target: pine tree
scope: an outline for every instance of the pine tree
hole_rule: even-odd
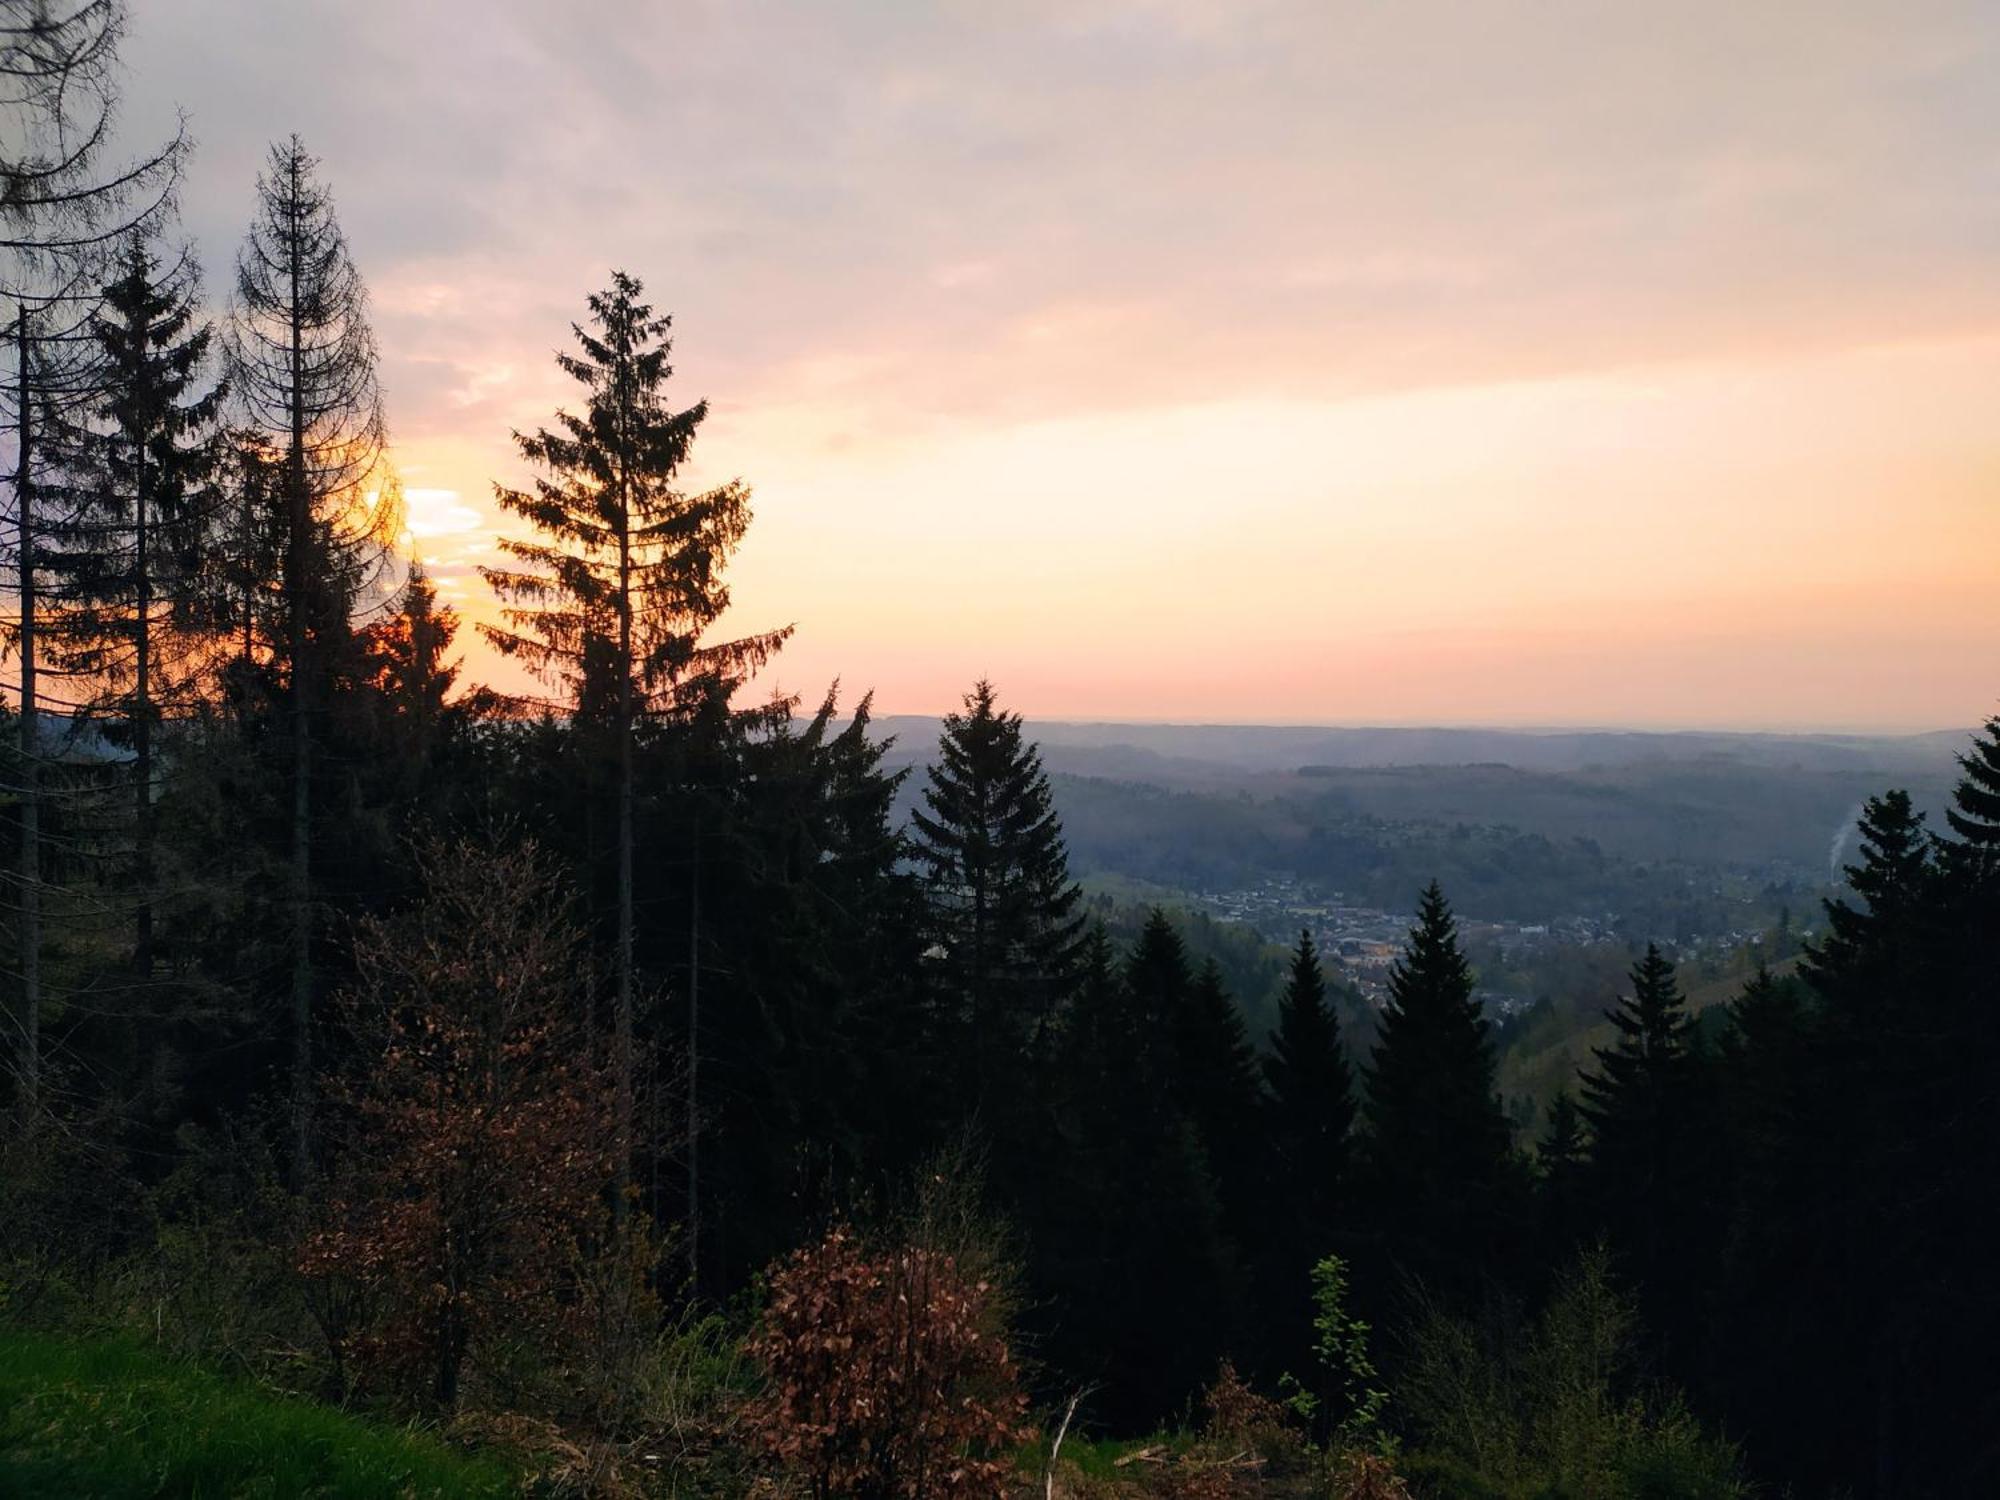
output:
[[[591,329],[572,325],[579,352],[558,354],[558,364],[587,394],[583,413],[557,412],[557,427],[514,436],[523,458],[544,472],[529,491],[496,486],[502,508],[530,522],[547,540],[502,539],[500,546],[516,566],[481,570],[506,605],[503,626],[481,626],[491,643],[564,690],[578,720],[609,728],[616,764],[616,932],[613,1066],[618,1081],[621,1172],[616,1191],[621,1222],[629,1192],[634,1135],[634,738],[641,723],[722,695],[771,657],[789,633],[789,628],[715,644],[702,639],[730,603],[722,572],[750,522],[749,491],[737,481],[692,494],[675,485],[708,408],[705,401],[676,412],[667,403],[671,318],[655,315],[638,280],[619,270],[607,289],[588,298]]]
[[[135,911],[134,967],[143,978],[152,971],[155,865],[154,731],[164,716],[190,706],[209,661],[213,547],[220,492],[215,480],[222,456],[220,422],[227,388],[207,376],[213,328],[197,321],[198,284],[188,260],[164,266],[143,237],[128,242],[121,276],[105,289],[103,311],[92,320],[104,397],[89,442],[74,518],[50,564],[64,579],[67,608],[56,654],[63,667],[99,688],[91,712],[109,719],[133,753]]]
[[[438,757],[464,715],[463,708],[449,701],[461,664],[449,657],[460,623],[457,611],[439,601],[437,590],[420,563],[413,563],[391,613],[360,631],[363,680],[376,711],[374,752],[380,768],[397,781],[396,804],[409,807],[418,801]]]
[[[1989,880],[2000,866],[2000,715],[1986,720],[1981,735],[1958,759],[1962,775],[1955,788],[1952,805],[1946,810],[1947,821],[1967,857],[1979,866],[1982,874]]]
[[[1282,1370],[1307,1369],[1310,1325],[1302,1313],[1313,1266],[1333,1251],[1343,1230],[1354,1228],[1352,1135],[1357,1111],[1353,1076],[1310,932],[1300,932],[1263,1071],[1268,1092],[1264,1107],[1265,1149],[1262,1215],[1264,1232],[1251,1257],[1262,1337]]]
[[[1327,1250],[1339,1204],[1350,1178],[1350,1138],[1356,1115],[1353,1074],[1340,1039],[1338,1018],[1326,994],[1325,982],[1310,931],[1300,931],[1263,1074],[1269,1091],[1270,1167],[1289,1222],[1313,1259]]]
[[[937,762],[930,767],[922,806],[913,811],[916,855],[928,872],[934,912],[949,982],[967,1039],[965,1054],[970,1098],[977,1103],[1005,1102],[1032,1051],[1044,1043],[1059,1001],[1073,979],[1083,922],[1052,793],[1036,747],[1024,740],[1020,715],[999,709],[993,686],[982,679],[965,698],[963,711],[946,717]]]
[[[1214,1370],[1223,1349],[1236,1288],[1214,1188],[1197,1131],[1176,1106],[1171,1020],[1194,987],[1183,945],[1164,913],[1154,912],[1120,972],[1101,926],[1092,924],[1079,943],[1079,972],[1055,1065],[1061,1083],[1056,1108],[1058,1148],[1048,1153],[1031,1207],[1035,1281],[1054,1324],[1042,1330],[1051,1360],[1075,1382],[1102,1381],[1102,1415],[1135,1430],[1178,1409]]]
[[[0,0],[0,223],[0,305],[13,304],[0,359],[11,359],[13,378],[0,383],[12,419],[11,566],[17,603],[11,653],[17,667],[20,806],[18,1092],[21,1118],[32,1129],[42,1115],[42,830],[44,753],[39,738],[44,714],[38,701],[39,639],[46,607],[40,596],[49,518],[38,506],[38,490],[65,461],[63,432],[100,399],[90,324],[102,296],[108,250],[158,227],[170,212],[188,147],[184,128],[143,157],[110,160],[119,95],[119,50],[128,17],[122,0]]]
[[[1194,978],[1184,941],[1163,908],[1151,908],[1124,965],[1124,983],[1131,997],[1133,1023],[1138,1029],[1123,1040],[1134,1053],[1146,1056],[1171,1085],[1173,1065],[1179,1060],[1171,1044],[1174,1023],[1183,1009]]]
[[[2000,1064],[2000,1037],[1993,1024],[2000,947],[1993,905],[1993,847],[1981,838],[1984,744],[1976,743],[1962,762],[1967,772],[1948,811],[1954,837],[1933,841],[1906,793],[1894,790],[1868,802],[1860,820],[1861,856],[1846,872],[1852,896],[1827,904],[1828,932],[1807,953],[1802,971],[1818,1002],[1805,1059],[1809,1082],[1787,1169],[1811,1185],[1800,1244],[1811,1259],[1780,1287],[1796,1328],[1805,1328],[1816,1366],[1837,1374],[1826,1394],[1834,1438],[1831,1472],[1870,1473],[1875,1493],[1948,1493],[1979,1487],[1980,1463],[1957,1444],[1955,1434],[1979,1425],[1991,1346],[2000,1333],[2000,1308],[1985,1294],[2000,1131],[1990,1100]]]
[[[1260,1142],[1258,1126],[1262,1097],[1255,1057],[1239,1007],[1226,990],[1219,968],[1211,958],[1196,973],[1172,1021],[1174,1095],[1178,1109],[1197,1131],[1229,1226],[1245,1237],[1252,1228],[1249,1216],[1254,1201],[1253,1180]]]
[[[1433,1283],[1462,1286],[1473,1279],[1504,1239],[1499,1221],[1513,1210],[1508,1195],[1512,1177],[1509,1128],[1495,1090],[1495,1059],[1488,1026],[1473,995],[1473,977],[1442,890],[1434,880],[1422,895],[1417,921],[1389,978],[1389,997],[1367,1075],[1366,1123],[1369,1169],[1381,1231],[1405,1270]]]
[[[284,670],[291,748],[290,900],[291,904],[292,1166],[295,1186],[309,1175],[313,1091],[313,747],[336,674],[352,650],[355,607],[386,568],[387,542],[399,526],[386,459],[386,432],[376,376],[376,348],[366,315],[366,294],[313,158],[296,136],[273,147],[257,184],[258,211],[240,252],[228,342],[229,368],[235,399],[282,467],[273,497],[281,503],[283,635],[270,643]]]
[[[1687,1011],[1672,963],[1651,943],[1631,972],[1632,994],[1604,1013],[1617,1032],[1612,1046],[1592,1049],[1597,1068],[1581,1075],[1581,1112],[1590,1130],[1590,1170],[1595,1205],[1606,1221],[1615,1247],[1622,1250],[1660,1329],[1689,1327],[1688,1289],[1697,1270],[1693,1253],[1703,1126],[1694,1021]]]

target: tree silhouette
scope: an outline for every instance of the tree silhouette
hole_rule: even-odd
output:
[[[388,564],[387,542],[399,527],[364,288],[314,159],[295,136],[273,146],[257,183],[257,212],[239,254],[227,344],[234,399],[283,468],[270,497],[281,501],[283,640],[278,644],[288,697],[291,750],[291,889],[292,1171],[298,1185],[309,1173],[313,1090],[312,746],[337,663],[351,649],[353,614],[365,591],[379,581]]]
[[[1368,1072],[1365,1114],[1370,1175],[1379,1226],[1407,1269],[1424,1278],[1461,1279],[1472,1272],[1463,1251],[1467,1235],[1480,1234],[1491,1247],[1511,1176],[1509,1129],[1494,1088],[1495,1060],[1488,1026],[1473,995],[1473,975],[1459,942],[1455,921],[1441,889],[1434,881],[1422,895],[1416,922],[1390,975],[1389,994]]]
[[[962,711],[948,715],[920,805],[912,814],[916,855],[928,871],[938,935],[965,1039],[964,1068],[971,1100],[983,1102],[1019,1083],[1021,1061],[1041,1042],[1073,974],[1083,925],[1053,797],[1036,747],[1024,739],[1020,715],[1000,709],[993,686],[983,679],[964,697]]]
[[[579,352],[558,354],[557,362],[587,393],[583,413],[557,412],[557,427],[514,436],[522,457],[545,473],[527,490],[495,486],[502,507],[532,524],[545,540],[501,539],[500,547],[516,566],[481,571],[506,604],[502,626],[480,626],[491,643],[564,691],[579,721],[610,727],[616,758],[617,896],[614,1023],[621,1165],[616,1197],[623,1216],[634,1136],[634,737],[640,721],[699,704],[761,666],[781,645],[790,627],[714,644],[702,638],[730,603],[722,571],[750,524],[749,491],[737,481],[692,494],[675,485],[708,408],[704,401],[677,412],[666,404],[671,321],[642,300],[643,284],[620,270],[606,290],[588,297],[591,329],[572,325]]]

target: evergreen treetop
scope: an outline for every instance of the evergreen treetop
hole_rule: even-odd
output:
[[[1459,941],[1455,920],[1440,886],[1434,880],[1421,896],[1418,918],[1389,977],[1389,999],[1372,1053],[1365,1114],[1378,1167],[1444,1191],[1453,1184],[1491,1183],[1508,1153],[1509,1130],[1494,1089],[1495,1057],[1488,1026],[1473,995],[1473,974]]]
[[[1338,1019],[1328,999],[1322,969],[1309,931],[1302,930],[1293,954],[1269,1053],[1262,1062],[1269,1095],[1276,1169],[1284,1173],[1291,1191],[1308,1191],[1309,1184],[1331,1183],[1343,1173],[1347,1142],[1356,1113],[1352,1072],[1341,1043]]]
[[[1977,867],[1978,878],[1990,879],[2000,868],[2000,716],[1988,717],[1978,738],[1957,758],[1961,773],[1945,815],[1964,857]]]
[[[502,538],[499,547],[517,566],[481,570],[506,605],[503,625],[480,627],[497,648],[568,691],[572,707],[585,719],[640,718],[680,700],[690,681],[717,678],[733,684],[768,659],[789,634],[789,627],[722,643],[703,643],[702,636],[730,603],[722,569],[747,531],[751,513],[748,488],[736,480],[692,494],[675,481],[709,408],[704,400],[677,411],[667,403],[671,317],[655,315],[637,279],[619,270],[606,290],[589,296],[590,327],[571,325],[578,352],[557,354],[557,362],[586,392],[583,413],[557,411],[555,428],[514,434],[520,455],[543,472],[528,490],[496,485],[501,507],[533,524],[543,539]]]
[[[928,874],[951,986],[958,996],[976,1087],[982,1090],[1041,1037],[1075,975],[1084,922],[1051,790],[1036,747],[1024,738],[1021,715],[1000,708],[992,684],[982,679],[963,700],[963,709],[947,717],[920,806],[913,811],[915,853]]]
[[[1687,1013],[1672,963],[1651,943],[1631,973],[1633,993],[1604,1014],[1618,1031],[1612,1046],[1592,1048],[1598,1070],[1582,1075],[1582,1113],[1592,1129],[1595,1150],[1599,1155],[1618,1154],[1632,1132],[1649,1132],[1671,1108],[1670,1096],[1684,1085],[1693,1045],[1694,1021]]]

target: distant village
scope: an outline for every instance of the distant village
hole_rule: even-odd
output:
[[[1293,877],[1273,877],[1248,888],[1196,893],[1190,897],[1192,904],[1215,920],[1246,925],[1270,941],[1289,947],[1302,929],[1309,931],[1328,968],[1379,1009],[1386,1001],[1389,976],[1409,934],[1410,914],[1348,904],[1342,891],[1323,891]],[[1621,940],[1616,930],[1617,912],[1594,915],[1566,915],[1533,924],[1460,917],[1459,927],[1469,947],[1495,946],[1509,958],[1554,946],[1583,946]],[[1776,946],[1775,958],[1789,957],[1793,944],[1811,935],[1809,927],[1794,931],[1787,924],[1775,935],[1750,927],[1711,935],[1673,946],[1680,957]],[[1484,986],[1474,993],[1490,1014],[1506,1016],[1527,1003],[1523,996]]]

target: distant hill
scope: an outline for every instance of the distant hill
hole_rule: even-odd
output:
[[[1351,728],[1030,722],[1027,732],[1041,744],[1078,873],[1110,875],[1189,892],[1247,887],[1273,877],[1295,877],[1359,903],[1400,911],[1436,875],[1465,915],[1527,922],[1616,912],[1635,929],[1671,938],[1739,926],[1753,897],[1761,908],[1790,901],[1808,910],[1852,852],[1851,825],[1864,798],[1899,785],[1935,814],[1955,777],[1954,757],[1970,731],[1897,736],[1634,731]],[[896,737],[891,763],[921,766],[935,750],[939,720],[899,716],[878,722],[878,732]],[[920,776],[905,786],[905,805],[919,796]]]
[[[1302,769],[1490,765],[1556,772],[1648,764],[1705,762],[1824,771],[1878,770],[1906,775],[1945,772],[1971,729],[1889,736],[1691,731],[1666,731],[1198,725],[1029,721],[1050,770],[1174,783],[1211,777],[1218,772],[1250,773],[1295,772]],[[879,733],[897,738],[893,756],[901,763],[924,760],[936,742],[942,721],[926,716],[893,716],[876,721]]]

